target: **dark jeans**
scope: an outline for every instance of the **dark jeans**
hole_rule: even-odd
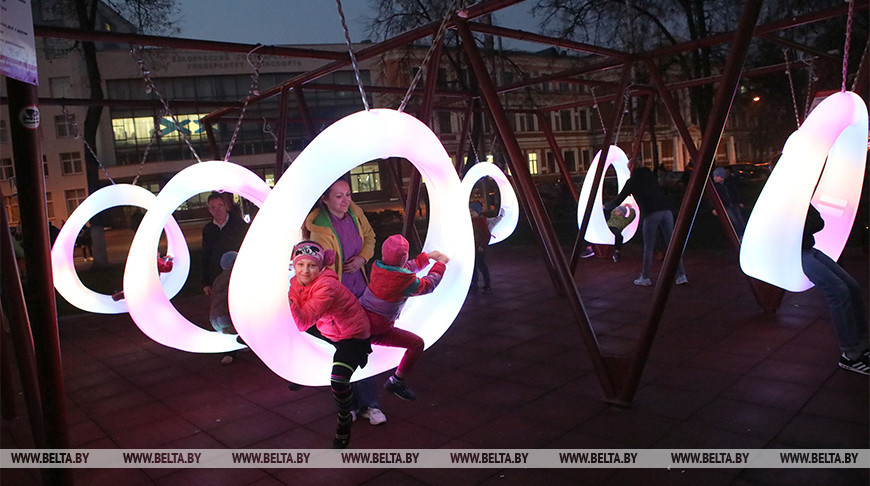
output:
[[[802,250],[801,255],[802,269],[809,280],[825,294],[826,301],[837,336],[841,351],[851,359],[856,359],[864,350],[868,349],[868,330],[861,286],[858,282],[833,260],[821,251],[812,248]]]
[[[610,226],[608,228],[614,236],[614,250],[621,250],[624,240],[621,229]]]
[[[641,277],[650,278],[650,270],[654,252],[657,232],[660,228],[666,245],[669,243],[674,229],[674,219],[671,210],[661,210],[645,216],[642,222],[643,250],[642,267]],[[676,269],[676,277],[685,276],[685,270],[681,258]]]
[[[746,223],[739,205],[733,204],[735,205],[730,205],[725,209],[733,226],[735,230],[737,235],[742,238],[743,234],[745,230]]]
[[[479,270],[483,277],[484,287],[486,288],[490,287],[490,274],[485,259],[485,251],[476,250],[471,286],[476,289],[478,282],[478,275],[477,273]]]

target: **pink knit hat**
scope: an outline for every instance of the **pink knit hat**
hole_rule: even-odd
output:
[[[397,234],[387,238],[383,244],[382,249],[382,260],[386,265],[402,267],[408,260],[409,243],[402,235]]]
[[[327,266],[331,266],[335,261],[335,254],[333,250],[329,249],[323,249],[320,245],[315,242],[306,240],[298,243],[294,246],[292,253],[293,257],[292,263],[294,267],[298,260],[306,259],[310,259],[316,262],[321,269]]]

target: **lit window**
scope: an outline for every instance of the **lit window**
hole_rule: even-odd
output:
[[[369,162],[356,167],[350,171],[351,177],[351,188],[354,193],[380,191],[381,187],[379,165],[377,162]]]
[[[9,224],[16,224],[19,222],[20,216],[17,196],[5,196],[4,201],[9,219]]]
[[[69,152],[65,153],[59,153],[62,167],[62,174],[67,175],[78,174],[82,173],[82,158],[80,152]]]
[[[534,175],[539,173],[538,162],[538,158],[537,153],[532,152],[528,154],[529,170],[530,174]]]
[[[175,141],[182,142],[185,135],[192,141],[206,140],[206,132],[199,120],[206,114],[181,114],[175,116],[175,121],[170,117],[162,117],[158,119],[151,117],[119,118],[113,118],[112,123],[114,136],[116,143],[133,144],[146,144],[151,140],[155,127],[158,131],[158,136],[164,141]]]

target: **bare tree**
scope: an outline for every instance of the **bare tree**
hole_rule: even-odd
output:
[[[176,32],[172,19],[175,12],[175,0],[43,0],[34,2],[34,9],[38,3],[53,3],[52,7],[64,14],[64,18],[73,20],[71,27],[83,30],[95,31],[104,30],[103,26],[98,24],[98,20],[111,16],[127,22],[115,27],[145,34],[171,34]],[[97,56],[97,48],[93,42],[83,41],[74,44],[73,49],[80,52],[87,72],[90,99],[100,101],[104,99],[101,74]],[[104,267],[108,265],[102,221],[99,214],[92,219],[91,227],[94,253],[94,267]],[[97,147],[96,140],[103,108],[97,104],[91,104],[87,109],[82,135],[85,143],[91,147]],[[99,163],[90,150],[85,150],[85,168],[88,192],[92,193],[100,188],[99,171]]]
[[[563,38],[621,49],[637,53],[652,51],[657,48],[700,39],[733,30],[737,22],[743,3],[724,0],[538,0],[533,10],[542,19],[540,25],[545,33]],[[724,65],[728,44],[715,47],[701,47],[673,57],[659,60],[658,71],[689,79],[704,78],[714,74]],[[842,0],[770,0],[765,3],[761,22],[783,19],[842,4]],[[809,39],[820,49],[843,48],[823,41],[833,31],[842,43],[843,29],[835,26],[842,18],[833,22],[826,22],[794,29],[792,35]],[[693,121],[703,127],[709,113],[713,92],[711,85],[690,89]],[[771,58],[771,49],[764,49],[760,43],[750,54],[747,65],[777,62]]]

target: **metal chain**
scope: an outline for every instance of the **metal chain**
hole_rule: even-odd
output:
[[[453,0],[448,8],[430,47],[426,54],[409,87],[398,109],[399,112],[403,112],[409,101],[413,91],[421,78],[423,72],[427,67],[432,54],[440,43],[443,37],[448,22],[455,8],[457,0]]]
[[[798,129],[800,127],[801,123],[797,104],[795,90],[788,56],[788,52],[786,48],[783,48],[782,51],[784,56],[785,62],[786,72],[790,88],[791,95],[793,103],[795,117]]]
[[[178,121],[170,109],[168,103],[162,95],[158,91],[150,76],[150,71],[145,68],[144,61],[136,48],[131,48],[131,55],[139,65],[142,76],[145,83],[145,92],[157,96],[164,109],[164,115],[168,115],[173,123],[177,126],[181,126]],[[198,162],[202,162],[188,137],[183,131],[179,131],[184,141]]]
[[[620,117],[617,125],[616,134],[614,138],[613,144],[618,146],[619,138],[621,130],[621,126],[625,115],[628,111],[628,107],[629,99],[627,90],[624,94],[623,109],[620,114]]]
[[[590,87],[590,91],[594,102],[593,108],[594,107],[599,117],[603,132],[606,137],[607,132],[604,120],[602,115],[600,109],[597,98],[595,92],[594,87]]]
[[[861,59],[859,63],[859,66],[856,72],[861,73],[865,67],[868,55],[868,51],[870,51],[870,40],[869,38]],[[860,76],[856,75],[851,88],[853,92],[857,89],[857,83]]]
[[[132,185],[136,185],[140,176],[141,176],[143,169],[152,145],[157,138],[159,131],[157,124],[153,127],[149,141],[145,148],[138,168],[137,173],[132,182]],[[161,113],[161,118],[167,114],[165,112]]]
[[[256,66],[251,62],[250,57],[252,53],[264,45],[259,44],[247,54],[246,59],[248,63],[254,70],[251,76],[252,80],[248,95],[245,99],[241,110],[232,136],[227,149],[224,159],[224,161],[228,161],[237,138],[250,98],[259,95],[258,86],[259,71],[263,62],[263,56],[258,54]]]
[[[472,149],[474,153],[475,159],[475,163],[479,163],[482,161],[481,160],[477,151],[476,145],[472,139],[470,144]]]
[[[277,136],[271,126],[264,117],[261,117],[263,121],[263,127],[262,131],[267,134],[273,139],[276,152],[279,150],[279,140]],[[290,154],[284,147],[280,147],[283,157],[282,157],[284,162],[292,162],[292,158]]]
[[[809,69],[807,85],[806,94],[804,113],[806,117],[809,112],[811,104],[811,90],[813,86],[817,79],[814,68],[814,64],[812,60],[806,63],[809,65]]]
[[[844,53],[842,71],[842,80],[841,93],[846,91],[847,72],[849,52],[851,38],[854,7],[854,0],[848,0],[849,4],[847,20],[846,33],[844,48]]]
[[[352,64],[362,100],[364,106],[366,111],[370,110],[361,79],[360,73],[356,58],[352,46],[348,29],[340,0],[336,0],[337,6],[341,21],[349,54]]]
[[[67,122],[71,125],[74,134],[74,138],[82,141],[87,150],[92,156],[101,170],[109,181],[114,185],[116,183],[109,174],[97,155],[91,146],[80,132],[76,120],[74,116],[69,113],[64,105],[61,105],[62,112]]]

